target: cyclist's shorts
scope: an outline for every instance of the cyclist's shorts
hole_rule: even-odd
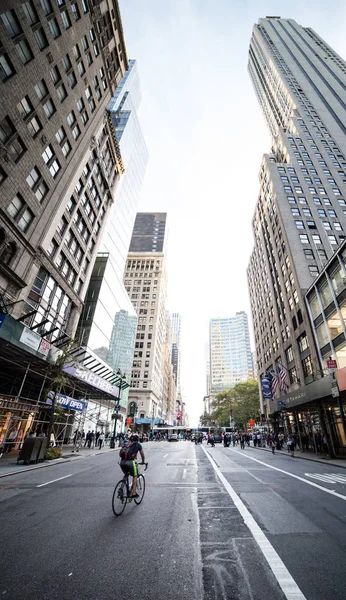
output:
[[[134,460],[130,460],[126,461],[122,461],[120,462],[120,466],[124,474],[129,474],[132,476],[137,476],[138,472],[137,471],[137,462]]]

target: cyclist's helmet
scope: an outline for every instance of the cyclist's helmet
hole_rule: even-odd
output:
[[[134,442],[138,442],[139,438],[140,437],[136,434],[132,434],[134,435],[131,435],[130,440]]]

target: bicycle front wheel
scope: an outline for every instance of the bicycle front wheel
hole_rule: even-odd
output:
[[[144,497],[145,491],[145,479],[143,475],[139,475],[137,481],[137,486],[136,491],[138,494],[138,498],[134,498],[135,505],[139,505],[142,501]]]
[[[120,516],[124,510],[127,502],[126,488],[123,481],[121,479],[117,484],[114,490],[112,500],[112,509],[115,516]]]

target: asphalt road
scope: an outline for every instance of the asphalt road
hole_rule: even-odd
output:
[[[50,469],[40,469],[0,479],[0,521],[1,541],[0,596],[9,599],[107,600],[125,598],[131,600],[163,598],[169,600],[181,597],[191,600],[253,600],[259,598],[301,600],[346,600],[346,470],[288,457],[279,457],[254,449],[197,447],[189,442],[144,444],[149,467],[146,473],[146,494],[141,506],[128,505],[121,517],[115,518],[110,507],[113,489],[120,476],[118,450],[72,462],[62,462]]]

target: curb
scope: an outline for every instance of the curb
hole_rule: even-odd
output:
[[[302,456],[294,455],[295,460],[296,459],[300,459],[321,464],[328,464],[333,467],[339,468],[346,469],[346,460],[344,465],[335,464],[330,462],[334,459],[321,459],[313,458]],[[282,454],[282,451],[276,451],[274,456],[286,456],[286,454]],[[262,448],[255,448],[266,452],[271,452],[271,450],[270,449]],[[289,456],[288,453],[287,456]],[[253,448],[255,447],[250,447]]]
[[[84,456],[78,456],[70,457],[65,459],[62,457],[51,460],[48,464],[44,464],[29,466],[26,469],[22,468],[17,470],[2,474],[0,472],[0,479],[6,477],[15,475],[26,472],[49,467],[56,466],[60,464],[64,464],[85,458],[89,458],[93,456],[98,456],[109,452],[111,450],[109,449],[98,453],[88,454]]]

